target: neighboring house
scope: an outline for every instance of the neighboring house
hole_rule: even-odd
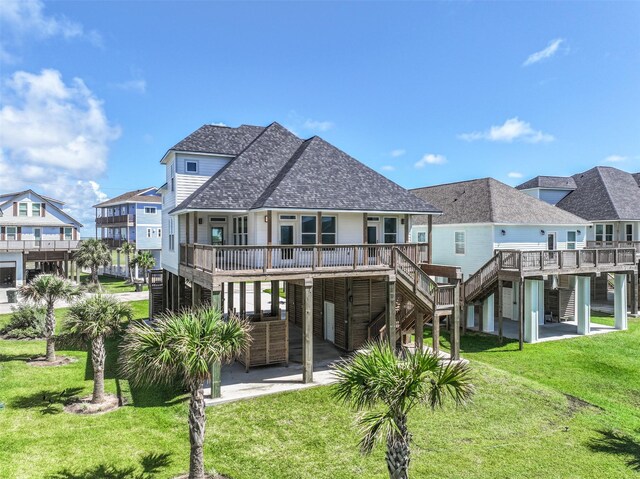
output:
[[[634,250],[626,250],[618,255],[607,256],[612,250],[584,250],[589,228],[589,221],[517,190],[492,178],[486,178],[410,190],[416,195],[443,211],[441,216],[416,218],[412,231],[412,239],[417,242],[428,241],[429,223],[433,223],[429,247],[433,263],[461,266],[464,277],[464,299],[467,304],[482,303],[481,320],[477,323],[471,307],[467,326],[472,327],[477,324],[485,331],[494,331],[494,316],[498,310],[498,320],[503,318],[519,320],[524,315],[524,341],[535,342],[539,337],[537,325],[544,326],[546,320],[578,320],[578,332],[586,334],[590,331],[589,321],[590,295],[584,295],[584,291],[590,291],[590,275],[605,272],[617,273],[626,280],[627,275],[633,276]],[[617,301],[625,300],[625,314],[620,313],[616,325],[626,329],[626,297],[621,299],[623,287],[618,285]],[[572,182],[554,180],[550,189],[573,188]],[[525,305],[518,300],[525,290]]]
[[[254,344],[261,352],[257,364],[287,361],[281,354],[267,359],[259,338],[263,327],[280,328],[278,288],[283,283],[287,298],[286,305],[288,321],[302,327],[304,362],[304,381],[312,381],[312,337],[328,340],[344,351],[357,349],[388,325],[387,334],[392,338],[405,330],[396,331],[396,284],[399,294],[410,295],[421,311],[432,313],[439,287],[415,264],[420,259],[417,245],[406,245],[412,216],[438,214],[437,209],[318,137],[302,140],[276,122],[266,127],[244,125],[236,128],[205,125],[167,151],[161,162],[165,166],[167,183],[161,189],[163,196],[163,277],[152,278],[151,296],[152,314],[164,308],[175,310],[183,306],[211,302],[225,311],[239,310],[240,314],[260,318],[253,331]],[[271,281],[272,298],[270,310],[265,312],[260,303],[261,281]],[[451,314],[453,299],[452,292],[448,300],[437,302],[436,314]],[[246,284],[254,283],[254,311],[246,311]],[[284,333],[271,330],[272,341],[286,341]],[[240,288],[240,304],[233,305],[236,286]],[[416,289],[413,278],[422,280]],[[421,316],[417,328],[422,331]]]
[[[118,248],[125,242],[133,243],[138,251],[151,251],[158,267],[161,262],[162,234],[162,201],[158,188],[150,187],[124,193],[116,197],[95,205],[96,213],[96,238],[101,239],[115,252],[114,264],[104,271],[108,273],[124,276],[128,275],[128,265],[126,265],[124,256],[119,254]]]
[[[616,168],[599,166],[570,177],[536,177],[516,187],[520,191],[554,204],[559,208],[587,219],[590,223],[587,233],[587,247],[593,248],[608,247],[632,247],[636,249],[640,262],[640,174],[631,174]],[[594,286],[594,297],[600,301],[606,301],[609,287],[606,276],[596,278]],[[562,184],[569,185],[563,188]]]
[[[41,195],[30,189],[16,193],[0,193],[0,302],[7,300],[6,290],[15,289],[40,272],[54,272],[72,276],[72,252],[77,249],[80,237],[79,230],[82,225],[63,210],[64,206],[63,202]]]

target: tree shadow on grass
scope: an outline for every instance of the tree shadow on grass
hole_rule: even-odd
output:
[[[106,464],[102,464],[83,470],[72,470],[67,468],[48,476],[48,479],[152,479],[171,463],[169,453],[151,453],[144,456],[140,460],[140,466],[134,466],[122,467]]]
[[[587,445],[592,451],[628,457],[631,457],[626,461],[627,466],[640,473],[640,442],[631,436],[614,430],[599,430],[600,437],[592,439]],[[636,432],[640,433],[640,429]]]
[[[25,396],[19,396],[11,401],[10,406],[23,409],[32,409],[39,408],[42,415],[52,415],[62,413],[63,407],[73,401],[83,390],[82,388],[66,388],[60,391],[50,390],[42,390],[33,394]]]
[[[34,355],[22,354],[11,355],[5,354],[0,354],[0,363],[16,361],[23,362],[29,361],[37,357],[43,355],[32,354]]]

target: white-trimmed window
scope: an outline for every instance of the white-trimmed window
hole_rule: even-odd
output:
[[[418,232],[417,235],[417,242],[420,243],[425,243],[426,241],[426,232]]]
[[[577,235],[576,231],[568,231],[567,234],[567,249],[570,250],[574,250],[576,249]]]
[[[303,215],[301,218],[301,244],[317,244],[317,223],[316,225],[317,216],[312,216]]]
[[[625,241],[633,241],[633,224],[626,224],[625,227]]]
[[[158,238],[159,238],[163,237],[161,235],[162,229],[160,228],[158,228],[157,233]]]
[[[17,240],[17,227],[13,226],[8,226],[6,229],[6,236],[7,240]]]
[[[69,227],[65,227],[64,230],[64,239],[67,240],[72,240],[73,236],[73,228]]]
[[[151,228],[147,228],[147,238],[151,238],[152,236],[152,230]]]
[[[456,231],[454,234],[454,247],[456,255],[466,255],[466,236],[464,231]]]
[[[597,241],[606,241],[608,242],[613,241],[614,233],[614,229],[613,224],[596,224],[595,227],[596,228],[595,239]]]
[[[169,218],[168,226],[169,228],[168,242],[169,250],[173,251],[175,247],[175,235],[174,222],[174,218]]]
[[[22,202],[24,203],[19,203],[18,208],[18,216],[28,216],[28,203],[26,203]]]
[[[36,202],[32,203],[32,216],[40,216],[41,212],[41,203],[34,203]]]
[[[145,214],[156,214],[157,212],[157,208],[155,207],[145,207],[144,210],[145,210]]]
[[[239,217],[233,217],[233,233],[234,245],[248,245],[248,216],[241,216]]]
[[[198,173],[198,161],[188,160],[186,161],[185,162],[185,171],[188,173]]]
[[[397,243],[397,225],[398,221],[397,218],[391,217],[385,217],[383,222],[384,230],[384,243]]]
[[[337,234],[337,218],[334,216],[322,216],[321,241],[322,244],[336,244]]]

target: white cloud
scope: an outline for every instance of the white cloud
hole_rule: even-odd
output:
[[[457,137],[466,141],[484,140],[498,142],[511,142],[520,140],[525,142],[532,143],[550,142],[555,139],[552,135],[539,131],[534,130],[529,123],[515,117],[505,121],[504,125],[493,126],[488,130],[461,134]]]
[[[507,176],[510,178],[514,178],[518,179],[523,177],[523,174],[519,172],[509,172]]]
[[[605,158],[605,162],[615,163],[627,161],[630,158],[626,156],[618,155],[614,154],[609,156]]]
[[[333,122],[329,121],[319,121],[310,119],[306,119],[301,127],[308,130],[313,130],[321,132],[325,132],[334,127]]]
[[[447,161],[446,157],[442,155],[436,154],[426,154],[417,162],[413,165],[417,168],[422,168],[428,165],[437,165],[446,163]]]
[[[145,79],[134,79],[136,80],[131,80],[118,83],[112,84],[113,87],[117,89],[130,92],[134,92],[144,94],[146,91],[146,87],[147,85]]]
[[[64,83],[60,72],[53,70],[44,70],[38,74],[18,71],[5,81],[0,107],[0,191],[30,188],[69,203],[69,210],[84,222],[91,220],[92,212],[91,206],[103,196],[97,182],[88,179],[98,177],[105,172],[107,166],[109,143],[120,136],[120,128],[110,124],[102,107],[102,103],[87,87],[81,79],[75,78],[68,84]]]
[[[395,167],[391,165],[385,165],[380,168],[383,171],[388,171],[386,172],[394,171],[395,169]]]
[[[402,156],[406,154],[406,150],[402,149],[395,149],[390,152],[390,156],[394,158],[396,158]]]
[[[69,19],[63,15],[51,16],[45,13],[45,4],[40,0],[1,0],[0,5],[0,28],[2,28],[5,45],[1,49],[0,61],[16,62],[15,56],[9,53],[6,48],[6,42],[18,43],[25,39],[45,39],[55,37],[61,37],[67,39],[85,39],[95,46],[103,47],[103,40],[100,34],[94,30],[85,30],[82,24]]]
[[[549,42],[548,46],[542,50],[532,54],[527,58],[523,64],[523,66],[528,66],[534,64],[551,57],[556,54],[561,45],[564,41],[564,39],[558,38]]]

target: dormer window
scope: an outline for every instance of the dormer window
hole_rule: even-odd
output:
[[[32,216],[40,216],[41,212],[41,204],[39,203],[32,203]]]
[[[198,173],[198,162],[196,161],[186,161],[185,164],[185,168],[187,173]]]
[[[19,203],[19,216],[28,216],[28,204],[26,203]]]

